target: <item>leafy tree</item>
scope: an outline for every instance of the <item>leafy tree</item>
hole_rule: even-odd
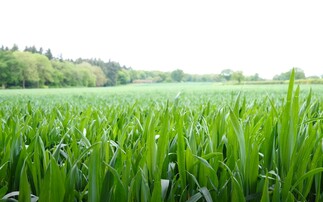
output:
[[[101,68],[105,75],[107,80],[105,84],[107,86],[113,86],[118,84],[119,83],[120,83],[118,79],[119,75],[119,71],[123,70],[128,73],[128,74],[130,77],[130,81],[131,81],[133,74],[132,76],[131,71],[132,69],[125,66],[120,66],[120,64],[109,60],[109,62],[105,62],[100,59],[95,59],[97,58],[91,59],[85,59],[79,58],[74,62],[78,64],[85,62],[89,63],[93,66],[97,66]]]
[[[77,70],[77,69],[73,63],[68,61],[64,61],[62,62],[58,60],[52,60],[51,62],[54,69],[54,71],[59,72],[62,74],[56,75],[56,80],[58,80],[62,86],[76,86],[80,85],[79,76]]]
[[[50,61],[54,70],[53,71],[53,80],[54,80],[53,84],[56,86],[66,86],[66,84],[64,80],[64,73],[63,71],[64,67],[64,63],[60,62],[56,60],[52,60]]]
[[[78,66],[76,73],[77,77],[79,82],[78,81],[78,86],[93,87],[96,85],[96,79],[94,74],[89,70],[91,69],[85,68],[79,68]]]
[[[138,79],[146,79],[147,77],[146,72],[144,71],[138,71]]]
[[[37,67],[35,58],[34,58],[32,53],[28,52],[21,52],[17,51],[13,53],[13,54],[17,61],[21,69],[20,79],[22,82],[22,87],[25,88],[27,84],[31,86],[39,82],[39,76],[37,71]]]
[[[241,82],[244,78],[243,72],[241,71],[236,71],[232,73],[232,79],[238,81],[239,85]]]
[[[287,72],[284,72],[279,75],[275,75],[273,78],[273,80],[289,80],[292,70],[292,69]],[[299,68],[294,68],[295,72],[295,80],[304,79],[305,79],[305,74],[303,70]]]
[[[24,50],[24,52],[38,53],[37,48],[34,46],[30,47],[26,46]]]
[[[177,82],[181,82],[184,76],[184,74],[183,70],[179,69],[177,69],[171,72],[171,76],[172,80]]]
[[[122,70],[118,72],[118,84],[122,84],[122,85],[126,84],[130,82],[130,77],[128,73],[124,70]]]
[[[223,82],[223,79],[220,74],[214,74],[212,77],[212,82]]]
[[[94,75],[95,75],[96,79],[96,85],[97,87],[101,86],[104,86],[106,84],[107,80],[107,79],[104,73],[100,67],[96,66],[91,66],[91,70]]]
[[[79,80],[78,74],[75,67],[75,64],[69,62],[63,61],[65,62],[60,62],[64,64],[63,68],[64,80],[65,85],[70,86],[75,86],[79,85]]]
[[[50,60],[54,59],[53,58],[53,56],[51,52],[51,49],[47,49],[45,53],[45,56]]]
[[[86,82],[82,84],[86,86],[92,86],[90,87],[97,86],[103,86],[107,80],[104,73],[103,72],[100,67],[91,65],[90,63],[86,62],[82,62],[81,64],[77,64],[76,67],[77,69],[82,71],[83,75],[83,82]]]
[[[109,86],[113,86],[117,85],[118,73],[121,69],[120,64],[116,62],[110,61],[107,63],[105,63],[103,67],[101,67],[106,76],[108,80],[107,81],[107,85]]]
[[[162,82],[166,81],[167,77],[167,73],[163,72],[161,72],[159,73],[160,81],[158,82]]]
[[[2,88],[5,88],[8,83],[11,83],[19,81],[19,70],[18,63],[11,52],[7,51],[0,51],[0,86],[1,84]]]
[[[37,53],[38,52],[36,47],[34,46],[33,46],[30,48],[30,52],[33,53]]]
[[[254,73],[256,74],[246,77],[245,79],[249,81],[259,81],[264,80],[264,79],[260,77],[258,73]]]
[[[12,52],[17,51],[20,49],[18,47],[15,43],[11,49]]]
[[[63,72],[60,71],[54,68],[52,69],[54,69],[53,72],[53,79],[52,86],[60,87],[64,86],[63,82],[64,78],[64,76]]]
[[[300,68],[294,68],[295,70],[295,79],[305,79],[306,78],[305,75],[304,71]],[[291,72],[293,70],[290,70],[290,74]]]
[[[222,70],[220,75],[227,81],[231,80],[231,79],[233,72],[231,69],[226,69]]]
[[[2,88],[6,88],[5,87],[8,82],[9,77],[10,73],[10,68],[7,66],[9,66],[8,62],[9,58],[10,57],[9,52],[4,51],[0,51],[0,83],[2,86]]]
[[[132,70],[133,69],[129,70],[130,82],[134,82],[133,81],[138,79],[138,71]]]
[[[50,62],[46,56],[39,54],[33,54],[34,59],[36,64],[37,70],[39,76],[38,87],[43,87],[41,86],[52,84],[50,83],[54,82],[53,76],[54,70]]]

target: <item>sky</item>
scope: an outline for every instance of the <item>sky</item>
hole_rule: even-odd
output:
[[[105,61],[112,60],[137,70],[153,70],[170,71],[181,68],[185,73],[204,74],[211,73],[218,74],[224,69],[240,70],[246,75],[252,75],[257,73],[263,78],[269,79],[276,75],[296,67],[303,69],[306,76],[317,75],[323,75],[323,1],[273,0],[269,1],[257,0],[202,0],[198,1],[182,0],[165,0],[161,1],[149,0],[104,0],[11,0],[9,1],[0,1],[0,45],[12,47],[15,42],[21,50],[26,46],[32,46],[50,48],[55,56],[62,55],[64,59],[89,58],[100,58]]]

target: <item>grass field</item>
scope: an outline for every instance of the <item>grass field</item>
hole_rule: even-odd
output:
[[[291,81],[290,85],[218,85],[210,83],[194,83],[132,85],[109,88],[32,89],[24,90],[0,90],[0,198],[23,201],[213,201],[322,201],[323,141],[323,114],[322,107],[323,85],[301,85],[299,90]]]

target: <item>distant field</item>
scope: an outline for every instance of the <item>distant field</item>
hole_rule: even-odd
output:
[[[98,88],[31,89],[19,90],[0,90],[0,198],[26,201],[209,201],[321,201],[323,192],[323,123],[323,85],[301,85],[299,90],[291,85],[222,85],[210,83],[180,83],[178,84],[138,84],[114,87]]]
[[[112,87],[86,88],[65,88],[43,89],[28,89],[0,90],[0,96],[4,97],[19,96],[25,97],[26,96],[31,98],[34,96],[47,96],[60,98],[64,97],[68,99],[75,96],[95,96],[99,98],[111,98],[110,95],[116,95],[120,96],[127,95],[131,95],[137,98],[160,98],[160,97],[169,99],[174,97],[180,92],[186,95],[194,95],[198,96],[202,95],[210,97],[214,95],[219,95],[225,96],[241,92],[243,94],[248,97],[255,95],[259,96],[274,95],[280,95],[284,96],[287,91],[288,84],[260,85],[226,85],[214,83],[164,83],[160,84],[134,84],[122,86]],[[307,94],[311,88],[316,95],[323,94],[323,85],[304,85],[300,85],[302,94]]]

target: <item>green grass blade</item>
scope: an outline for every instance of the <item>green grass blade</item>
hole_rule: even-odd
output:
[[[196,202],[200,200],[203,196],[202,193],[198,192],[197,193],[190,197],[187,201],[188,202]]]
[[[47,169],[44,180],[42,182],[41,192],[39,198],[39,202],[52,201],[56,201],[58,202],[63,201],[65,193],[65,185],[64,187],[65,176],[60,169],[57,163],[54,159],[55,158],[51,158],[50,163],[50,164]]]
[[[30,202],[31,200],[31,194],[30,185],[28,181],[27,174],[27,168],[25,163],[24,161],[24,165],[23,165],[20,177],[19,194],[19,201],[26,202]]]
[[[265,179],[265,181],[262,192],[261,202],[270,202],[269,191],[269,186],[268,177],[268,173]]]
[[[209,191],[206,187],[203,187],[198,190],[202,193],[202,194],[204,198],[206,201],[207,202],[213,202],[211,195]]]
[[[238,119],[235,114],[230,109],[230,117],[231,123],[235,133],[235,137],[237,138],[239,145],[239,154],[242,166],[242,172],[244,175],[246,163],[246,146],[245,139],[242,127]]]
[[[177,160],[179,172],[179,176],[181,183],[181,188],[183,191],[186,187],[186,177],[185,158],[185,145],[183,129],[182,122],[182,117],[178,120],[177,125],[177,132],[178,130],[177,137],[177,143],[178,141],[177,150]]]
[[[99,147],[95,147],[92,152],[90,157],[89,164],[89,188],[88,192],[89,196],[89,201],[100,201],[101,190],[101,186],[102,182],[101,181],[103,177],[101,174],[102,170],[101,169],[101,165],[102,163],[100,157],[100,149]]]
[[[315,174],[323,172],[323,168],[321,166],[320,168],[316,168],[311,170],[303,175],[297,179],[297,180],[293,185],[290,190],[291,191],[293,191],[296,187],[297,185],[303,181],[304,181],[304,179],[314,176]]]

